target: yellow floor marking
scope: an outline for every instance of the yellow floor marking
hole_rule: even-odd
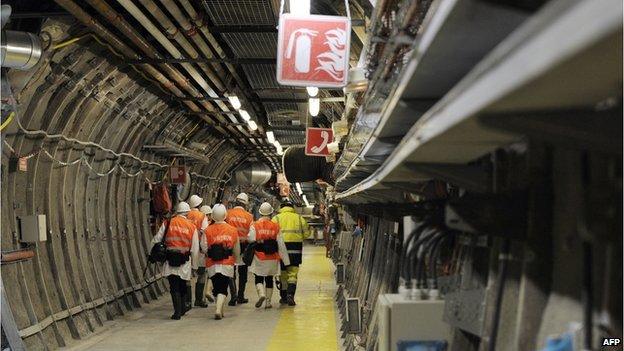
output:
[[[267,351],[296,351],[300,350],[337,351],[338,347],[335,318],[334,301],[335,288],[331,271],[331,261],[325,257],[325,247],[305,246],[303,260],[298,277],[298,284],[296,296],[297,306],[293,308],[283,307],[276,327],[268,346]]]

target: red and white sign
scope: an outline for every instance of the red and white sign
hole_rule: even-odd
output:
[[[331,128],[306,128],[306,141],[305,154],[309,156],[326,156],[330,154],[327,145],[333,141],[333,132]]]
[[[21,171],[26,172],[28,167],[28,158],[26,157],[20,157],[18,161],[18,169]]]
[[[278,37],[277,72],[277,80],[281,85],[325,87],[342,87],[346,85],[349,65],[349,51],[351,24],[349,18],[336,16],[282,14],[280,17]]]
[[[184,166],[172,166],[170,169],[171,182],[175,184],[184,184],[186,181],[186,167]]]

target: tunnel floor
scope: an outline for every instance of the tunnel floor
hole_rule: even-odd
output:
[[[83,340],[77,341],[62,350],[189,350],[250,351],[265,350],[269,351],[318,350],[328,351],[339,350],[339,346],[334,298],[336,288],[333,277],[331,261],[325,257],[325,247],[305,246],[303,262],[299,275],[299,281],[296,298],[297,307],[279,307],[279,294],[275,292],[272,299],[273,309],[257,309],[253,306],[257,298],[251,273],[248,282],[246,296],[250,299],[250,303],[233,307],[225,306],[225,318],[220,321],[213,320],[215,305],[211,304],[205,309],[195,307],[180,321],[169,320],[172,310],[170,299],[168,294],[139,310],[111,322],[101,331]]]

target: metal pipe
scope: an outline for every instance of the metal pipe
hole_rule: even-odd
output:
[[[165,49],[175,58],[183,58],[182,54],[173,44],[143,13],[132,1],[126,0],[117,0],[117,2],[129,12]],[[210,95],[217,95],[208,84],[208,83],[196,69],[191,64],[185,63],[181,65],[189,74],[196,83],[200,85],[202,89]],[[199,103],[209,111],[214,111],[215,109],[212,105],[204,101]],[[151,6],[147,8],[153,15],[158,15],[163,12],[156,9],[155,11]],[[189,55],[193,56],[193,51],[196,57],[198,56],[197,52],[191,48]],[[142,0],[144,7],[147,2]]]
[[[103,0],[87,0],[87,2],[112,24],[123,34],[133,42],[140,50],[151,58],[158,60],[163,58],[162,57],[147,40],[140,36],[128,22],[108,4]],[[181,87],[190,94],[194,96],[200,95],[198,91],[193,87],[181,73],[170,65],[165,63],[158,66]],[[209,122],[213,121],[209,119],[205,120]],[[175,96],[182,96],[183,94]]]
[[[35,255],[34,251],[29,249],[24,250],[20,250],[5,252],[0,253],[0,260],[2,264],[12,263],[15,262],[30,259],[34,257]]]
[[[186,11],[204,37],[208,42],[213,49],[217,56],[223,59],[228,57],[221,47],[219,43],[211,33],[208,27],[204,22],[203,18],[196,11],[191,3],[187,0],[180,0],[181,5]],[[234,78],[239,87],[249,87],[245,80],[243,80],[239,75],[235,66],[229,63],[224,64]]]
[[[116,0],[126,9],[160,42],[161,42],[174,58],[182,58],[180,51],[176,49],[169,51],[173,45],[131,1],[127,0]],[[168,32],[171,35],[177,38],[174,33],[179,33],[179,31],[158,6],[151,0],[140,0],[141,3]],[[210,97],[218,98],[219,94],[212,89],[204,79],[202,75],[189,63],[181,64],[185,69]],[[193,58],[197,58],[199,54],[184,37],[179,43],[188,54]],[[250,138],[251,134],[244,127],[232,127],[230,131]],[[222,101],[214,101],[215,105],[224,112],[229,112],[228,106]],[[238,122],[238,116],[233,114],[226,115],[230,122]],[[213,110],[217,110],[205,101],[203,101],[201,106],[210,106]],[[224,124],[227,120],[220,117],[219,122]],[[211,74],[213,81],[218,78]]]
[[[112,47],[117,48],[128,58],[134,59],[138,59],[139,55],[132,49],[103,26],[94,18],[87,13],[80,7],[71,0],[55,0],[55,2],[65,9],[92,31],[109,43]],[[168,79],[151,65],[143,65],[142,68],[168,90],[170,90],[175,96],[183,96],[184,94]],[[184,101],[183,103],[195,112],[199,112],[200,110],[196,104],[190,101]]]
[[[237,169],[234,175],[234,178],[237,185],[262,185],[269,181],[271,177],[272,173],[270,167],[264,163],[260,162],[252,162],[248,163],[244,163],[241,167]]]
[[[42,55],[42,48],[40,38],[34,34],[20,31],[3,30],[0,40],[0,49],[1,53],[0,64],[3,67],[13,68],[21,70],[27,70],[34,67],[39,62]]]

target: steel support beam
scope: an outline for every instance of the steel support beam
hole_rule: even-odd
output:
[[[208,30],[212,33],[273,33],[277,33],[277,27],[272,25],[223,25],[219,26],[207,26]],[[351,27],[364,27],[366,22],[362,19],[351,19]]]
[[[218,57],[206,58],[201,57],[199,58],[182,58],[178,59],[174,58],[166,58],[160,59],[152,58],[130,59],[124,61],[125,64],[133,65],[150,64],[175,63],[217,63],[246,64],[276,64],[276,58],[216,58]]]
[[[6,296],[3,283],[3,279],[0,278],[0,287],[1,309],[1,322],[2,328],[6,337],[11,350],[18,351],[22,351],[26,349],[21,337],[9,303]]]
[[[258,103],[308,103],[308,98],[260,98],[256,99],[250,99],[247,101]],[[213,97],[209,96],[195,97],[182,97],[172,96],[173,99],[184,101],[225,101],[229,99],[226,97]],[[326,98],[320,98],[320,101],[324,103],[345,103],[345,97],[328,97]]]

